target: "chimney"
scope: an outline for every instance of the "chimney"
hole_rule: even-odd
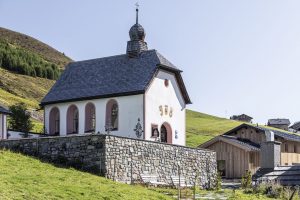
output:
[[[266,138],[266,142],[262,142],[261,145],[261,151],[260,160],[261,168],[265,168],[269,169],[272,168],[272,169],[280,165],[281,149],[281,143],[274,140],[274,133],[275,132],[266,130],[265,133]]]

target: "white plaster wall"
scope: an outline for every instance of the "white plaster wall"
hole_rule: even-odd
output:
[[[24,134],[23,132],[15,131],[10,131],[12,130],[8,131],[9,137],[6,139],[20,139],[24,138],[24,136],[23,138]],[[28,138],[37,138],[41,135],[37,134],[33,134],[29,133],[28,136]]]
[[[4,129],[3,124],[3,114],[0,113],[0,139],[4,139],[4,136],[3,129],[4,131],[3,127]]]
[[[126,137],[137,138],[134,130],[139,118],[142,126],[143,126],[143,95],[133,95],[131,96],[126,96],[120,97],[99,99],[80,101],[68,103],[61,103],[49,105],[46,105],[44,109],[45,115],[45,124],[46,132],[49,133],[49,113],[53,107],[57,107],[60,112],[60,135],[66,135],[66,123],[67,113],[68,107],[72,105],[76,105],[78,109],[79,113],[79,134],[84,134],[85,118],[85,108],[86,104],[91,102],[95,105],[96,111],[96,126],[95,128],[96,132],[105,133],[105,128],[106,106],[107,102],[111,99],[115,99],[117,101],[119,108],[119,123],[117,131],[112,131],[111,134]]]
[[[157,124],[159,131],[162,124],[166,122],[170,124],[172,129],[172,144],[185,145],[186,138],[185,125],[185,107],[186,105],[182,96],[175,77],[174,74],[161,70],[159,72],[152,82],[145,95],[145,110],[146,114],[145,121],[145,140],[154,140],[154,138],[151,138],[151,124]],[[163,110],[165,105],[167,105],[170,111],[170,107],[174,108],[172,117],[164,114],[161,117],[159,106],[163,106]],[[164,83],[165,79],[169,79],[169,85],[167,88]],[[175,130],[179,134],[177,140],[175,137]]]
[[[4,113],[4,115],[2,115],[3,121],[3,139],[7,139],[7,117]]]
[[[5,114],[1,114],[0,112],[0,139],[7,139],[7,118]]]

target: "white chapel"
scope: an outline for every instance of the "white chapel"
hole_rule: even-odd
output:
[[[136,23],[130,28],[129,35],[131,40],[127,42],[127,49],[126,54],[69,63],[65,70],[49,92],[42,101],[41,105],[44,109],[44,113],[45,133],[51,135],[58,135],[62,136],[74,134],[101,133],[133,138],[157,141],[172,144],[185,145],[186,136],[185,123],[185,111],[186,105],[191,103],[190,99],[183,81],[180,70],[164,57],[156,50],[149,50],[145,41],[145,33],[144,29],[138,22],[138,8],[137,11]]]

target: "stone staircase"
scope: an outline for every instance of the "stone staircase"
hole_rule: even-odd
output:
[[[281,184],[281,185],[292,186],[300,185],[300,166],[280,166],[273,168],[269,169],[265,168],[261,168],[253,175],[253,179],[256,183],[267,182],[275,182]]]

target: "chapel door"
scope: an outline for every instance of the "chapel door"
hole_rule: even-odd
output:
[[[161,127],[161,132],[160,130],[161,134],[161,142],[167,143],[167,130],[165,126],[163,124]]]

